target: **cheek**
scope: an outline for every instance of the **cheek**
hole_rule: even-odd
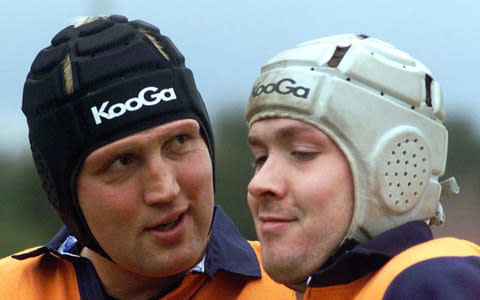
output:
[[[339,170],[337,174],[337,178],[336,180],[337,184],[335,187],[338,193],[337,200],[339,208],[344,212],[344,214],[351,218],[353,214],[354,196],[353,180],[352,177],[349,165],[346,163],[339,165]]]
[[[95,181],[93,181],[80,177],[77,183],[77,196],[79,205],[81,210],[86,218],[90,216],[92,212],[97,211],[99,206],[100,206],[99,199],[101,199],[100,190]],[[94,190],[99,192],[94,193]]]
[[[213,173],[210,158],[207,150],[191,157],[188,161],[184,161],[176,166],[177,181],[183,193],[190,203],[196,225],[199,228],[197,230],[208,232],[210,228],[211,221],[213,214],[214,199],[213,180]]]
[[[249,193],[247,193],[247,203],[252,215],[253,215],[254,219],[257,215],[258,207],[258,202],[256,198],[254,197]]]
[[[90,228],[93,232],[97,232],[99,228],[107,229],[110,225],[117,227],[123,224],[128,224],[128,220],[136,211],[137,190],[128,184],[120,186],[105,186],[95,180],[79,180],[77,187],[79,205]]]
[[[259,205],[257,199],[253,197],[250,193],[247,193],[247,202],[255,227],[257,227],[259,226],[258,213],[258,209]]]
[[[296,174],[297,178],[294,190],[296,194],[295,196],[301,203],[306,214],[320,217],[314,222],[320,222],[317,220],[330,220],[324,225],[332,224],[343,227],[349,225],[351,217],[353,213],[353,184],[348,164],[344,161],[337,158],[339,157],[334,157],[324,161],[319,161],[313,169]]]
[[[213,174],[212,167],[209,156],[207,151],[207,154],[203,153],[200,153],[187,161],[182,163],[177,166],[177,180],[182,189],[190,199],[196,199],[200,195],[203,197],[213,197]]]
[[[323,192],[329,198],[342,202],[348,201],[353,203],[353,183],[349,165],[345,158],[339,152],[335,155],[332,155],[328,163],[324,163],[325,168],[318,174],[324,174],[323,176],[319,176],[317,185],[324,188],[319,189],[319,192]]]
[[[336,165],[331,167],[329,172],[327,172],[328,176],[325,176],[317,183],[320,188],[316,189],[315,196],[316,199],[320,199],[323,201],[318,201],[313,205],[312,210],[314,214],[322,216],[325,220],[329,220],[324,225],[326,229],[338,238],[343,238],[350,224],[353,213],[353,183],[348,165],[340,162],[339,161]]]

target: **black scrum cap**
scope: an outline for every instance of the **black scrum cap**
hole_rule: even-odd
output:
[[[116,15],[97,20],[77,27],[69,26],[58,33],[52,40],[50,46],[40,51],[32,65],[24,86],[22,109],[28,121],[30,142],[33,156],[43,187],[62,220],[82,244],[103,255],[108,257],[90,232],[77,200],[75,184],[78,172],[85,158],[94,150],[106,144],[136,132],[171,121],[186,118],[193,118],[199,122],[202,135],[206,141],[214,165],[213,135],[209,118],[203,101],[195,85],[192,72],[184,66],[184,58],[169,38],[161,34],[157,27],[142,21],[128,21],[126,17]],[[149,36],[157,41],[158,47],[150,40]],[[73,83],[69,86],[64,83],[69,80]]]

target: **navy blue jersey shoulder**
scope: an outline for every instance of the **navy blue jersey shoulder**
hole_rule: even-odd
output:
[[[205,264],[205,272],[212,278],[218,270],[222,270],[243,276],[260,278],[261,274],[259,263],[255,253],[251,246],[239,232],[234,224],[221,207],[217,205],[215,208],[210,239],[207,246]],[[68,229],[64,226],[59,231],[46,245],[33,251],[14,256],[14,258],[23,259],[40,255],[49,252],[61,256],[70,261],[77,261],[81,247]]]
[[[247,241],[241,235],[234,224],[220,206],[215,206],[210,238],[206,251],[204,271],[210,278],[213,278],[216,272],[220,270],[254,279],[261,277],[261,273],[259,263],[256,255],[253,249]],[[62,258],[71,262],[74,266],[78,281],[78,286],[82,299],[104,299],[105,296],[100,281],[94,268],[90,261],[83,257],[79,256],[82,246],[78,243],[76,238],[72,236],[70,231],[64,226],[60,230],[46,245],[29,252],[14,256],[14,258],[21,260],[26,259],[44,254]]]
[[[400,273],[390,284],[384,296],[383,300],[426,299],[455,299],[462,300],[479,299],[480,295],[480,257],[466,256],[468,257],[445,257],[435,258],[420,262],[411,266]]]
[[[348,283],[360,278],[370,272],[378,270],[396,255],[409,248],[432,239],[433,235],[428,225],[421,221],[413,221],[385,232],[376,237],[361,244],[357,243],[350,247],[342,249],[333,256],[325,265],[312,275],[309,281],[309,286],[317,287],[321,287]]]
[[[251,246],[239,232],[233,222],[226,214],[220,206],[216,206],[212,227],[211,235],[209,243],[207,247],[205,265],[205,273],[212,278],[216,271],[222,270],[244,276],[260,278],[261,274],[259,263],[255,253]]]
[[[74,261],[78,260],[81,247],[77,242],[77,240],[66,226],[63,226],[55,235],[50,241],[43,246],[36,249],[32,251],[12,256],[14,258],[20,260],[38,256],[46,253],[51,254],[62,257],[69,261]]]

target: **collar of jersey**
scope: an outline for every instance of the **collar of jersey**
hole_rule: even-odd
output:
[[[372,239],[360,244],[357,244],[350,249],[343,249],[342,253],[337,253],[334,259],[330,259],[319,270],[309,277],[307,282],[309,286],[316,287],[328,286],[340,284],[346,284],[362,277],[368,273],[379,269],[397,254],[411,247],[429,240],[433,238],[432,232],[426,223],[421,221],[413,221],[387,231]]]
[[[220,270],[244,276],[256,278],[260,278],[261,274],[260,267],[255,253],[253,249],[250,245],[241,235],[230,218],[226,214],[220,206],[215,206],[214,215],[211,230],[209,242],[207,246],[206,253],[202,260],[189,271],[194,272],[206,273],[211,279],[219,269]],[[64,225],[57,234],[44,246],[28,252],[13,256],[14,258],[21,259],[38,256],[45,253],[54,254],[70,261],[76,261],[84,259],[79,254],[80,248],[76,239]]]

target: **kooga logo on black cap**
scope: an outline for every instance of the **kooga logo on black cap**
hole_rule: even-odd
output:
[[[157,93],[158,88],[154,87],[144,87],[138,94],[138,96],[127,100],[125,103],[117,103],[109,107],[108,108],[109,101],[103,102],[99,108],[95,106],[91,107],[92,114],[96,124],[98,125],[102,123],[102,118],[107,119],[111,119],[119,117],[126,113],[128,111],[135,111],[140,109],[144,106],[152,106],[157,104],[162,101],[166,101],[177,100],[175,92],[173,88],[166,88]],[[145,98],[147,93],[149,93],[148,98],[149,99]]]

